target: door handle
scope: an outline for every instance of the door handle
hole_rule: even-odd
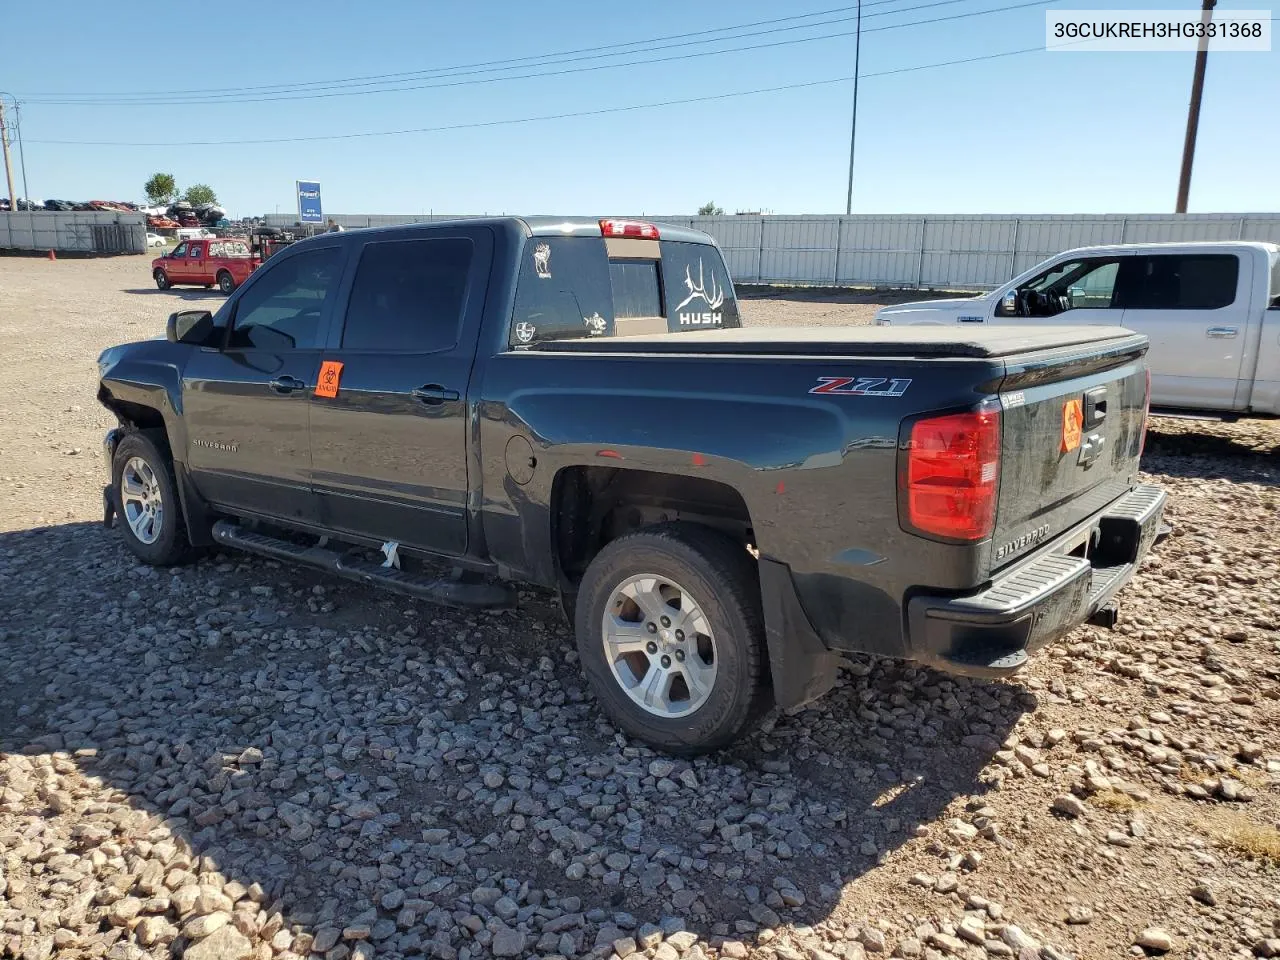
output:
[[[1236,337],[1238,333],[1238,328],[1234,327],[1211,327],[1206,330],[1207,337],[1212,338],[1227,339]]]
[[[457,391],[445,388],[438,384],[428,384],[411,390],[413,398],[426,405],[438,405],[448,401],[456,401],[461,397]]]
[[[275,392],[283,394],[287,394],[297,390],[305,389],[305,383],[291,376],[280,376],[269,381],[269,388]]]

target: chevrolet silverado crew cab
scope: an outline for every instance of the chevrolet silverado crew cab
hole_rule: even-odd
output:
[[[1159,412],[1210,411],[1221,414],[1280,415],[1280,244],[1238,241],[1218,242],[1135,244],[1074,249],[1045,261],[990,293],[976,298],[923,301],[884,307],[876,314],[879,325],[953,324],[1033,325],[1047,323],[1120,325],[1145,334],[1150,341],[1151,403]]]
[[[239,238],[189,238],[181,241],[171,252],[152,261],[153,280],[161,291],[176,285],[196,285],[208,288],[216,284],[223,293],[228,295],[244,282],[259,264],[258,259],[254,257],[246,240]]]
[[[636,221],[507,217],[322,234],[277,252],[213,314],[198,310],[171,315],[165,338],[113,347],[101,354],[99,399],[120,421],[106,437],[105,517],[142,561],[174,565],[206,545],[240,548],[443,602],[480,607],[511,605],[515,580],[556,589],[575,627],[582,667],[601,705],[622,729],[662,749],[686,753],[722,747],[741,735],[771,702],[797,706],[827,691],[845,651],[906,658],[959,674],[997,678],[1016,672],[1032,652],[1084,621],[1111,622],[1116,592],[1132,575],[1160,530],[1165,493],[1137,481],[1147,401],[1146,338],[1118,327],[740,329],[737,299],[720,251],[705,233]]]

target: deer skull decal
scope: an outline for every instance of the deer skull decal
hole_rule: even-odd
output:
[[[725,295],[712,272],[710,291],[707,289],[702,258],[699,258],[699,280],[695,283],[692,279],[690,266],[686,266],[685,285],[690,294],[676,307],[681,325],[691,325],[720,326],[721,314],[717,312],[724,303]],[[707,306],[707,312],[693,313],[681,312],[695,300],[702,300]]]
[[[723,304],[724,298],[723,290],[718,286],[713,271],[711,283],[712,285],[710,293],[706,292],[702,258],[699,258],[699,280],[696,284],[691,280],[691,268],[686,265],[686,278],[684,282],[690,292],[688,297],[677,306],[677,310],[682,309],[696,299],[701,299],[706,303],[710,310],[716,310]]]

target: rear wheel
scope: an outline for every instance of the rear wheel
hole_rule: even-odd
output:
[[[229,272],[225,271],[220,271],[217,276],[218,287],[223,294],[230,295],[236,288],[235,280]]]
[[[170,280],[166,272],[162,269],[156,269],[153,274],[154,279],[158,289],[163,290],[169,289],[171,285]]]
[[[645,529],[611,542],[592,561],[581,584],[577,605],[577,645],[585,674],[603,709],[621,729],[657,748],[677,754],[694,754],[724,748],[746,732],[769,706],[763,622],[756,571],[745,549],[717,532],[690,524],[668,524]]]
[[[191,556],[191,550],[182,515],[172,463],[167,447],[162,438],[149,431],[126,434],[116,447],[112,472],[113,493],[126,546],[140,559],[151,565],[171,565],[183,562]]]

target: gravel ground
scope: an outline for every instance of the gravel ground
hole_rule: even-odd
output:
[[[545,593],[524,592],[518,613],[463,615],[243,555],[216,554],[191,567],[160,571],[137,565],[100,520],[98,440],[109,419],[93,400],[94,358],[106,344],[157,334],[175,303],[209,295],[151,291],[143,258],[89,261],[0,260],[0,355],[6,359],[0,438],[0,958],[188,956],[191,960],[516,957],[813,960],[889,957],[1031,958],[1280,956],[1280,493],[1280,425],[1154,421],[1144,467],[1169,490],[1174,533],[1122,595],[1124,619],[1114,632],[1082,627],[1012,682],[975,683],[892,662],[852,661],[835,691],[809,710],[777,716],[730,754],[690,762],[665,759],[618,736],[584,693],[570,637]],[[876,303],[867,297],[754,298],[743,306],[749,322],[866,322]]]

